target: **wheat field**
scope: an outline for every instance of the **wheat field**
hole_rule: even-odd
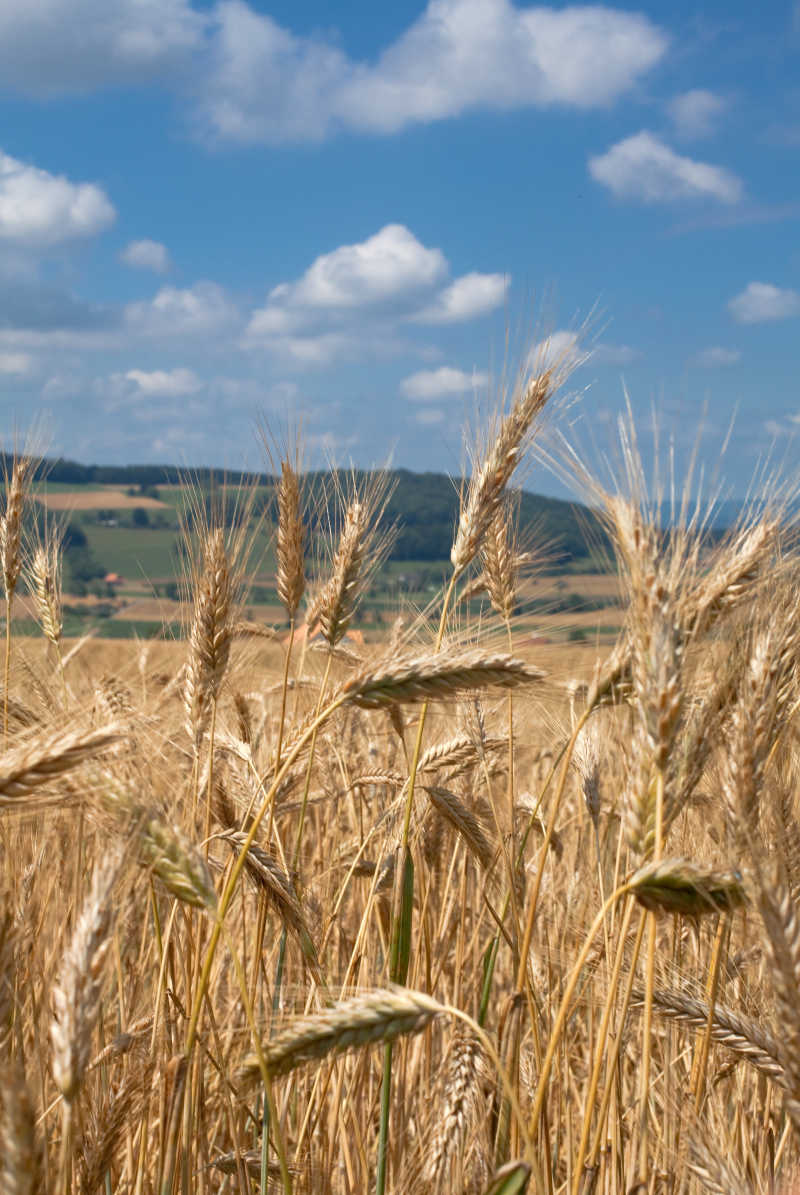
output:
[[[67,642],[62,638],[59,530],[37,540],[26,528],[34,460],[21,452],[6,478],[0,549],[6,607],[0,807],[3,901],[0,917],[0,1190],[6,1194],[157,1195],[222,1192],[590,1195],[789,1192],[797,1189],[800,1121],[800,828],[797,811],[800,606],[794,521],[786,499],[758,502],[722,537],[692,501],[663,524],[630,431],[623,431],[619,485],[608,489],[567,454],[565,458],[606,525],[615,550],[626,617],[613,650],[518,644],[514,617],[538,553],[517,539],[513,484],[564,379],[557,366],[520,381],[503,400],[465,479],[448,583],[427,609],[403,611],[381,644],[348,640],[361,600],[392,539],[381,521],[388,490],[380,473],[340,491],[326,559],[310,561],[300,446],[279,450],[276,587],[291,630],[318,629],[315,639],[244,622],[246,533],[206,514],[187,529],[186,640],[167,644]],[[43,630],[41,641],[14,636],[13,602],[28,591]],[[482,616],[467,615],[463,595],[483,593]]]

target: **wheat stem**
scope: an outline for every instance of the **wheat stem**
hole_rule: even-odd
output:
[[[392,1063],[392,1042],[387,1042],[385,1047],[381,1094],[381,1102],[376,1177],[376,1195],[385,1195],[387,1172]],[[415,786],[421,753],[428,704],[426,700],[421,706],[406,795],[401,842],[401,852],[404,857],[407,853]],[[399,929],[401,910],[398,903],[402,898],[402,887],[399,883],[396,887],[397,899],[393,904],[392,927],[392,955],[390,963],[390,974],[393,982],[405,982],[405,976],[400,976],[398,968],[400,943]],[[457,579],[457,573],[454,569],[443,599],[434,652],[439,653],[444,634],[449,606]]]
[[[532,1111],[529,1121],[530,1134],[535,1139],[544,1107],[552,1064],[570,1009],[571,1000],[579,981],[582,969],[593,946],[594,937],[603,925],[605,916],[613,907],[619,899],[630,891],[629,883],[625,882],[612,892],[601,907],[586,935],[583,946],[574,965],[563,994],[556,1019],[550,1033],[547,1050],[540,1068]]]

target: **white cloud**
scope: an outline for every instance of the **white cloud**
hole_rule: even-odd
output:
[[[170,398],[186,396],[196,393],[203,387],[203,383],[194,371],[182,367],[169,370],[142,371],[136,368],[125,373],[125,379],[133,383],[140,394],[150,397],[166,397]]]
[[[23,375],[29,373],[33,366],[33,359],[29,354],[21,352],[0,352],[0,374],[17,375]]]
[[[456,279],[436,296],[433,302],[411,318],[416,322],[434,324],[450,324],[469,320],[488,313],[502,304],[509,281],[509,277],[501,274],[485,274],[473,272]]]
[[[299,139],[319,139],[340,128],[390,134],[410,125],[454,117],[472,109],[512,110],[518,107],[564,105],[583,109],[610,104],[629,89],[665,54],[669,38],[643,15],[597,5],[554,8],[515,5],[507,0],[430,0],[423,14],[380,54],[374,64],[351,60],[331,36],[298,37],[240,0],[222,0],[213,11],[215,26],[210,46],[210,68],[197,83],[196,100],[201,121],[212,134],[233,140],[277,142]]]
[[[362,242],[341,246],[316,258],[300,278],[272,288],[265,306],[253,310],[242,340],[247,347],[266,347],[305,364],[324,363],[348,351],[365,336],[365,320],[383,320],[382,337],[387,336],[387,321],[420,304],[420,299],[447,276],[447,260],[440,249],[425,247],[404,225],[389,224]]]
[[[800,315],[800,293],[788,288],[780,288],[772,284],[753,281],[742,292],[729,301],[728,308],[734,318],[741,323],[752,323],[774,321]]]
[[[208,17],[194,10],[189,0],[79,0],[37,0],[34,4],[0,4],[0,74],[5,88],[15,88],[25,93],[44,96],[73,91],[85,92],[97,87],[126,85],[134,81],[175,74],[178,66],[187,64],[189,55],[200,49]]]
[[[400,385],[400,389],[404,396],[413,401],[425,402],[464,394],[486,386],[488,382],[488,374],[474,370],[470,373],[448,366],[443,366],[437,369],[419,371],[405,378]]]
[[[270,345],[281,355],[301,366],[320,366],[328,364],[337,359],[357,352],[358,343],[351,335],[335,332],[328,332],[317,335],[283,337]]]
[[[414,124],[450,118],[475,109],[509,110],[522,107],[562,105],[584,109],[613,103],[664,56],[669,37],[644,15],[601,5],[571,5],[563,8],[515,4],[508,0],[430,0],[423,12],[371,61],[352,59],[341,46],[337,31],[298,36],[243,0],[223,0],[204,6],[184,0],[37,0],[33,4],[0,4],[0,75],[4,86],[40,97],[159,80],[191,98],[199,127],[221,138],[247,142],[319,139],[338,129],[390,133]]]
[[[301,365],[320,365],[365,351],[381,355],[412,351],[424,360],[440,360],[438,350],[410,341],[406,334],[409,324],[445,325],[480,317],[502,302],[507,277],[501,274],[469,273],[447,284],[448,261],[440,248],[424,246],[405,225],[389,224],[359,243],[343,245],[317,257],[299,278],[273,287],[264,305],[253,310],[240,342],[247,349],[263,349]]]
[[[692,359],[693,363],[704,368],[730,367],[738,363],[741,358],[741,351],[734,349],[730,349],[719,346],[712,346],[698,352]]]
[[[291,305],[319,308],[351,308],[392,299],[435,284],[447,273],[447,263],[441,250],[425,248],[404,225],[390,224],[361,243],[342,246],[317,258],[299,281],[289,288],[277,288],[271,296]]]
[[[592,177],[619,197],[652,202],[699,198],[711,198],[730,204],[738,202],[744,193],[741,180],[729,170],[679,155],[649,132],[643,131],[613,145],[605,154],[589,158],[589,171]]]
[[[681,136],[689,138],[710,136],[715,130],[719,119],[728,106],[725,98],[713,92],[702,89],[693,89],[674,97],[668,106],[668,112],[677,133]]]
[[[114,208],[101,188],[91,183],[74,183],[61,175],[53,175],[42,169],[22,162],[0,151],[0,240],[32,248],[46,248],[72,239],[95,235],[111,224],[116,216]]]
[[[170,260],[168,251],[162,243],[148,239],[142,239],[129,243],[120,255],[121,260],[126,264],[134,268],[145,269],[160,273],[166,273],[170,267]]]
[[[152,299],[129,304],[125,309],[125,321],[130,330],[146,335],[165,337],[196,336],[218,333],[236,322],[238,314],[234,305],[220,286],[208,281],[202,281],[189,288],[181,289],[170,286],[163,286]]]

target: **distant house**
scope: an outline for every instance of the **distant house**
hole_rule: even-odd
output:
[[[321,642],[323,638],[318,623],[314,623],[310,635],[307,624],[303,624],[295,630],[292,639],[292,644],[301,644],[307,639],[309,643]],[[362,631],[355,629],[349,629],[341,641],[343,646],[359,647],[364,645],[364,637]],[[285,640],[288,644],[289,637]]]
[[[119,585],[124,582],[124,577],[115,572],[108,572],[103,579],[105,584],[112,586]]]

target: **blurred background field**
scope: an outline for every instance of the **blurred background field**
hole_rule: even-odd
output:
[[[138,483],[52,480],[67,472],[63,463],[44,467],[35,492],[40,521],[44,515],[65,528],[64,614],[66,635],[79,636],[89,633],[103,639],[134,637],[172,640],[183,635],[180,600],[185,552],[181,527],[198,504],[206,509],[223,497],[231,522],[241,517],[245,504],[249,504],[250,560],[244,617],[283,630],[289,628],[274,587],[274,495],[271,478],[248,479],[196,474],[191,481],[154,483],[152,468]],[[607,646],[615,637],[623,619],[616,578],[609,570],[607,544],[593,513],[585,507],[526,493],[521,495],[522,538],[541,559],[539,573],[528,585],[516,619],[519,633],[533,641]],[[400,529],[393,551],[381,567],[360,612],[357,627],[368,639],[381,639],[400,608],[422,608],[439,589],[449,567],[448,554],[458,507],[457,485],[445,475],[415,474],[402,470],[393,475],[395,489],[384,516],[386,526],[396,522]],[[310,480],[317,513],[312,558],[331,520],[332,498],[338,479],[332,475],[314,474]],[[23,632],[37,634],[27,598],[18,597],[15,612]],[[124,470],[125,477],[137,476],[135,470]]]

